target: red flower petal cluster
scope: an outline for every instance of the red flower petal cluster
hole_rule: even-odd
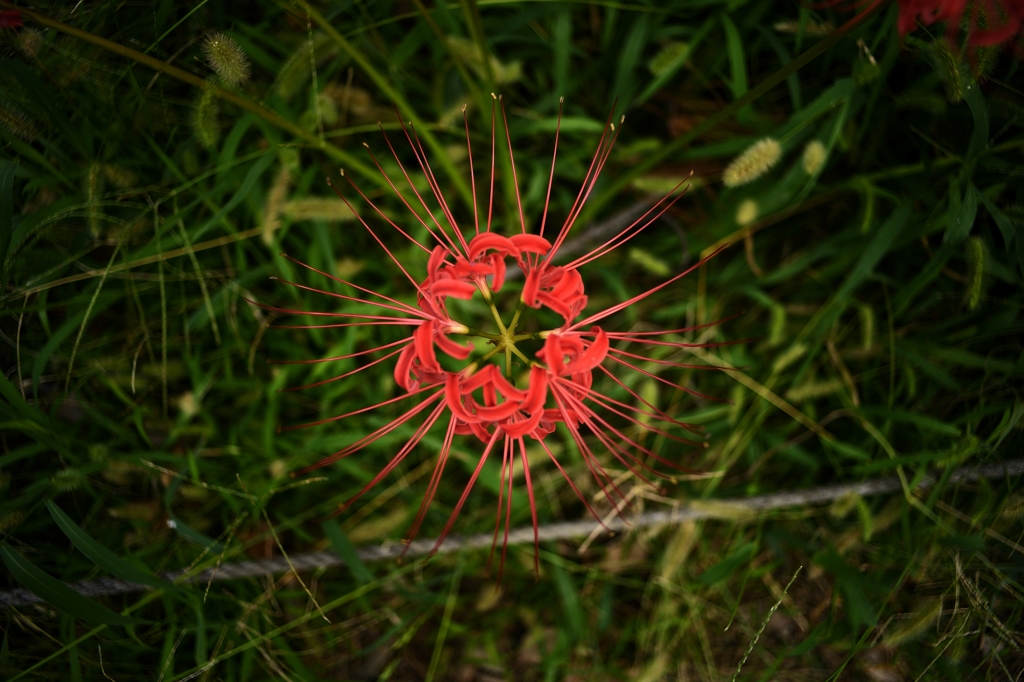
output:
[[[999,45],[1011,39],[1019,33],[1024,22],[1024,0],[980,0],[970,3],[965,0],[899,0],[898,31],[903,36],[916,30],[918,23],[929,26],[937,22],[946,22],[949,41],[955,43],[965,11],[970,10],[970,28],[966,43],[971,47],[978,47]]]
[[[438,186],[414,128],[402,128],[443,218],[439,219],[415,187],[385,133],[385,140],[429,222],[413,213],[437,244],[428,249],[391,220],[349,179],[354,190],[396,231],[429,255],[426,276],[417,282],[355,208],[353,212],[416,290],[415,304],[405,303],[294,262],[373,297],[368,299],[338,294],[294,283],[287,283],[347,301],[368,303],[391,314],[313,312],[267,307],[283,313],[349,318],[355,321],[295,327],[408,326],[411,334],[398,341],[340,357],[295,362],[346,361],[382,351],[390,352],[364,366],[302,388],[308,388],[343,379],[395,356],[394,379],[403,394],[363,409],[293,428],[335,422],[413,397],[422,399],[398,418],[299,473],[322,467],[348,456],[423,414],[414,434],[377,476],[341,508],[346,508],[394,470],[446,413],[447,421],[443,445],[409,538],[416,535],[439,485],[456,436],[473,436],[485,445],[474,472],[441,535],[446,537],[484,466],[502,441],[501,481],[495,539],[504,510],[506,538],[511,511],[512,467],[518,449],[536,532],[537,514],[524,439],[538,442],[564,476],[563,466],[544,442],[561,423],[574,442],[603,493],[620,510],[626,497],[600,462],[587,435],[644,482],[652,460],[685,469],[658,456],[629,431],[648,431],[682,443],[701,444],[669,431],[673,429],[696,430],[650,404],[607,368],[606,364],[630,370],[685,391],[690,390],[632,363],[649,362],[668,368],[706,368],[633,353],[622,348],[631,344],[681,349],[698,345],[656,338],[688,332],[693,329],[635,332],[608,332],[598,323],[677,281],[704,261],[645,293],[579,320],[588,301],[579,267],[621,246],[654,222],[682,196],[671,192],[620,234],[570,263],[555,266],[554,260],[606,163],[618,132],[609,119],[573,207],[553,242],[545,237],[547,200],[538,235],[528,232],[519,197],[521,233],[506,237],[491,231],[495,149],[492,110],[491,195],[486,226],[481,230],[475,199],[476,187],[467,125],[467,141],[474,198],[474,229],[471,237],[464,235]],[[478,295],[490,309],[499,332],[486,332],[463,325],[448,312],[451,299],[468,301]],[[522,272],[523,284],[515,311],[508,325],[495,306],[495,295],[505,287],[509,257]],[[563,319],[559,327],[536,331],[520,330],[526,309],[547,309]],[[627,403],[596,391],[594,374],[599,372],[640,404]],[[494,347],[473,359],[477,346],[451,337],[480,338]],[[404,205],[414,209],[371,153],[372,159]],[[529,369],[525,386],[514,385],[514,363]],[[561,115],[560,111],[547,197],[553,182]],[[542,344],[531,358],[522,346],[525,341]],[[566,474],[566,480],[589,510],[589,503]],[[505,372],[490,359],[504,357]],[[455,361],[466,362],[460,369],[445,369]]]

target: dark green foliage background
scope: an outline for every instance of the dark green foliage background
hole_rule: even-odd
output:
[[[153,3],[84,2],[36,8],[59,21],[218,83],[201,47],[209,30],[230,32],[252,61],[252,81],[229,91],[251,104],[241,107],[102,47],[26,20],[26,29],[5,29],[0,81],[3,421],[0,526],[10,589],[42,570],[64,581],[219,564],[332,547],[322,521],[377,472],[413,430],[405,428],[309,481],[288,476],[401,414],[397,407],[313,429],[278,432],[277,428],[337,415],[396,394],[389,370],[362,374],[306,392],[278,392],[355,368],[353,364],[267,365],[267,361],[330,357],[400,338],[390,330],[278,330],[267,324],[298,323],[249,304],[338,311],[342,303],[270,280],[273,275],[344,294],[343,288],[293,266],[279,252],[409,301],[409,285],[362,227],[340,214],[324,181],[341,167],[402,225],[422,232],[372,169],[361,143],[386,153],[376,120],[395,130],[391,101],[417,122],[440,183],[463,221],[471,217],[460,108],[467,103],[481,196],[492,91],[504,95],[527,219],[535,226],[542,210],[559,96],[566,104],[550,215],[557,225],[569,210],[612,104],[628,116],[616,149],[575,234],[695,170],[694,186],[665,220],[584,271],[593,311],[646,290],[720,243],[732,245],[698,272],[616,317],[613,328],[673,328],[735,316],[702,340],[743,342],[714,348],[697,363],[729,362],[737,371],[668,371],[665,375],[725,403],[659,388],[659,405],[707,430],[705,451],[649,438],[663,456],[716,477],[666,481],[660,496],[638,486],[637,508],[662,509],[675,502],[732,498],[899,475],[908,486],[929,472],[941,480],[933,492],[865,498],[750,517],[719,508],[720,519],[598,539],[583,554],[567,543],[544,544],[536,580],[530,547],[512,547],[498,592],[482,552],[301,574],[327,621],[293,575],[237,580],[88,602],[12,608],[1,614],[3,678],[129,679],[701,679],[730,678],[786,583],[803,566],[737,679],[1006,679],[1024,668],[1020,625],[1023,503],[1016,479],[947,485],[953,467],[1016,458],[1022,450],[1024,203],[1024,81],[1012,49],[951,52],[921,29],[900,42],[891,5],[839,40],[818,30],[854,17],[793,2],[491,3],[422,6],[417,2],[247,3]],[[360,506],[329,522],[359,546],[400,539],[415,514],[443,435],[436,432]],[[765,134],[783,140],[784,160],[754,184],[726,190],[719,178],[728,161]],[[481,449],[475,439],[462,439],[422,535],[438,534]],[[585,512],[553,466],[536,461],[541,523],[582,518]],[[459,533],[491,529],[499,474],[488,468],[455,529]],[[820,41],[832,41],[820,56],[720,122],[698,127]],[[508,153],[499,149],[496,220],[503,231],[516,221]],[[587,468],[560,432],[550,439],[575,481],[593,497]],[[828,148],[827,166],[810,177],[802,166],[803,145],[816,138]],[[386,239],[416,278],[423,274],[424,254],[390,235]],[[735,212],[749,198],[760,210],[747,239]],[[529,509],[517,495],[511,525],[528,525]]]

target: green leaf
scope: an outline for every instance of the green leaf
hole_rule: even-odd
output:
[[[688,41],[686,46],[670,63],[666,64],[657,76],[650,82],[636,99],[634,103],[635,108],[641,106],[670,81],[675,75],[686,63],[703,40],[714,26],[714,18],[709,18]]]
[[[847,564],[833,549],[817,554],[813,561],[835,575],[836,579],[836,584],[844,596],[845,607],[854,628],[864,625],[874,625],[877,621],[876,615],[866,595],[867,579],[856,569]]]
[[[969,235],[974,223],[977,212],[979,192],[972,184],[968,183],[962,201],[959,192],[959,188],[955,186],[955,181],[951,181],[949,195],[949,201],[947,227],[944,240],[955,244],[961,242]]]
[[[168,525],[179,535],[183,538],[215,554],[219,554],[225,551],[225,547],[214,539],[194,529],[172,513],[169,514]],[[182,479],[175,479],[179,481]]]
[[[135,567],[114,554],[87,534],[51,500],[46,500],[45,504],[54,520],[71,542],[86,556],[98,566],[120,579],[157,588],[174,588],[171,584]]]
[[[80,594],[65,584],[40,569],[4,543],[0,548],[0,556],[13,576],[24,586],[55,608],[75,618],[93,624],[128,626],[142,623],[146,621],[118,614],[94,601]]]
[[[712,585],[730,577],[743,565],[749,562],[756,552],[757,547],[755,543],[745,543],[723,560],[706,570],[698,577],[697,582],[706,585]]]
[[[846,279],[829,300],[818,318],[808,325],[809,330],[815,328],[820,329],[829,327],[845,308],[847,300],[857,287],[869,277],[878,263],[888,251],[901,232],[911,213],[911,202],[903,202],[878,229],[857,260]]]
[[[783,67],[793,59],[787,49],[771,29],[764,26],[758,25],[761,34],[777,54]],[[798,73],[794,71],[787,77],[786,81],[790,94],[794,110],[797,111],[802,107],[802,98],[799,80]]]
[[[953,436],[961,436],[961,429],[949,423],[904,410],[866,407],[861,409],[864,415],[870,417],[883,417],[888,418],[896,422],[911,423],[925,430]]]
[[[986,105],[980,89],[977,83],[973,81],[966,86],[964,96],[974,119],[974,126],[966,155],[968,159],[974,159],[987,147],[989,139],[989,117]]]
[[[617,63],[618,66],[612,92],[613,99],[617,97],[621,108],[631,108],[633,104],[632,97],[636,81],[636,70],[645,45],[647,40],[649,15],[643,13],[634,23],[620,53]]]
[[[190,231],[189,238],[194,242],[198,242],[205,232],[220,222],[254,190],[260,177],[277,158],[276,154],[269,153],[257,160],[244,179],[240,188],[230,200],[213,216],[194,231]]]
[[[81,308],[73,315],[68,317],[63,324],[50,338],[37,355],[32,367],[33,394],[38,400],[38,388],[39,380],[50,358],[60,345],[74,332],[78,330],[89,309]],[[98,314],[115,302],[121,296],[114,294],[99,296],[91,310],[92,314]],[[98,286],[98,282],[93,286]]]
[[[586,618],[580,600],[579,589],[569,574],[559,562],[553,560],[550,564],[555,584],[567,623],[569,633],[575,642],[582,641],[585,635],[585,628]]]
[[[5,161],[0,163],[0,286],[6,281],[6,270],[5,266],[8,252],[12,240],[13,230],[13,183],[17,170],[17,161]]]
[[[337,555],[343,559],[357,581],[361,584],[366,584],[373,581],[374,577],[359,556],[356,549],[342,529],[332,521],[325,521],[322,525],[323,531],[330,541],[332,548]]]
[[[745,62],[745,53],[739,32],[736,26],[727,14],[722,14],[721,19],[726,38],[726,46],[730,64],[731,74],[730,89],[735,100],[739,98],[746,93],[749,87]]]
[[[1013,224],[1010,219],[1002,210],[997,207],[993,201],[982,192],[975,190],[978,197],[989,213],[1001,232],[1005,243],[1008,249],[1012,245],[1013,239],[1016,231]]]

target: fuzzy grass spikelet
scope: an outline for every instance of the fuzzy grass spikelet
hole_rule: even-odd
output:
[[[217,97],[213,88],[205,88],[194,106],[192,114],[192,123],[196,136],[206,149],[213,149],[219,140],[221,129],[219,117],[220,109]]]
[[[968,266],[969,270],[966,297],[969,309],[973,311],[978,309],[985,292],[986,250],[983,240],[979,237],[971,237],[966,243]]]
[[[723,180],[726,187],[737,187],[751,182],[762,176],[780,160],[782,153],[782,147],[778,141],[769,136],[755,143],[737,157],[728,165],[723,174]]]
[[[737,223],[741,226],[745,226],[754,222],[759,217],[759,207],[756,201],[752,199],[746,199],[740,203],[737,209],[735,217]]]
[[[942,612],[942,599],[932,599],[922,605],[921,609],[914,613],[912,618],[905,622],[897,629],[889,633],[884,640],[886,646],[895,647],[923,636],[927,631],[938,619]]]
[[[802,164],[805,171],[808,175],[815,175],[823,166],[826,160],[827,152],[825,145],[818,140],[812,140],[805,147],[802,159]]]
[[[203,45],[203,50],[211,67],[224,82],[232,86],[239,86],[249,81],[251,66],[245,53],[235,40],[222,32],[212,32],[206,38]]]
[[[43,33],[37,29],[30,27],[25,27],[20,30],[17,36],[16,43],[19,50],[28,57],[36,57],[45,40]]]
[[[13,135],[28,142],[34,141],[37,136],[37,130],[31,119],[19,110],[0,99],[0,125]]]

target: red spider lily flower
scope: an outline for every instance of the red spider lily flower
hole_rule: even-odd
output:
[[[920,25],[929,26],[938,22],[945,22],[947,30],[947,38],[951,44],[956,44],[962,18],[966,10],[970,9],[970,25],[966,43],[971,48],[1000,45],[1017,36],[1024,25],[1024,0],[976,0],[970,4],[967,0],[898,0],[898,12],[897,27],[901,38],[915,30]],[[854,7],[869,5],[864,11],[871,11],[884,0],[874,0],[869,2],[853,2]],[[824,2],[821,6],[838,5],[843,0]]]
[[[682,196],[673,190],[627,229],[585,255],[563,265],[554,265],[555,258],[598,180],[618,134],[610,115],[574,204],[552,241],[545,236],[561,122],[561,106],[544,209],[538,234],[527,232],[503,103],[502,110],[519,212],[520,233],[505,237],[491,230],[494,190],[494,107],[492,102],[490,197],[485,224],[481,227],[468,124],[463,110],[473,196],[473,228],[461,228],[443,195],[412,123],[401,127],[433,196],[434,211],[416,188],[383,128],[385,142],[426,219],[422,218],[370,151],[371,159],[435,244],[431,248],[419,242],[378,208],[348,176],[341,174],[382,220],[429,256],[425,276],[415,279],[377,232],[352,206],[345,194],[328,182],[413,287],[416,303],[407,303],[338,278],[291,259],[299,265],[367,295],[363,298],[338,294],[295,283],[287,284],[343,300],[373,305],[381,314],[301,311],[264,306],[278,312],[340,318],[348,321],[294,327],[407,326],[411,332],[401,340],[342,356],[291,362],[308,363],[327,362],[386,353],[361,367],[292,391],[334,382],[394,358],[393,373],[400,395],[351,412],[289,429],[332,423],[407,400],[415,402],[399,417],[297,474],[320,468],[354,454],[406,424],[418,424],[410,438],[375,477],[341,507],[339,514],[389,475],[436,425],[444,429],[443,443],[408,539],[415,537],[436,494],[457,437],[474,437],[482,443],[482,453],[436,545],[449,534],[488,459],[501,457],[495,545],[504,514],[503,566],[512,501],[512,471],[519,455],[533,523],[535,542],[539,542],[536,504],[527,453],[527,439],[538,443],[590,512],[596,514],[544,440],[561,424],[571,437],[600,488],[618,512],[627,504],[625,495],[600,462],[596,450],[604,450],[645,483],[653,461],[690,471],[659,456],[628,431],[638,429],[693,446],[704,443],[669,432],[673,428],[695,433],[697,429],[670,416],[635,392],[611,370],[630,370],[683,391],[694,392],[640,366],[650,362],[673,368],[709,368],[645,356],[630,348],[683,348],[699,346],[663,338],[701,328],[633,332],[611,331],[602,326],[613,315],[674,284],[705,262],[700,262],[654,288],[608,308],[584,316],[588,301],[580,268],[631,240],[665,213]],[[469,300],[479,296],[489,309],[497,331],[483,331],[460,322],[449,312],[451,300]],[[504,288],[509,258],[524,274],[521,293],[509,322],[498,312],[496,295]],[[530,309],[552,311],[562,322],[553,328],[531,331],[522,328]],[[626,403],[598,391],[593,378],[596,372],[630,395],[637,404]],[[515,362],[530,370],[524,386],[513,384]],[[471,337],[494,345],[481,355]],[[524,346],[541,346],[532,356]]]
[[[7,10],[3,11],[0,11],[0,27],[5,28],[13,28],[25,26],[24,25],[20,10]]]

